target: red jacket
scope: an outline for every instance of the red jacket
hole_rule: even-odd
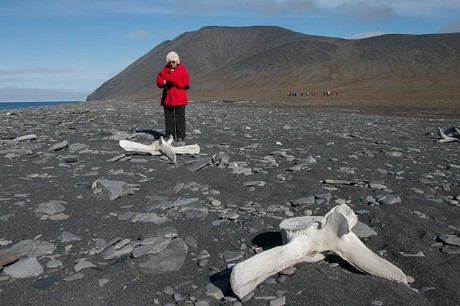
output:
[[[173,69],[167,64],[159,73],[157,77],[156,84],[159,88],[166,88],[165,93],[161,100],[161,106],[176,106],[187,105],[188,103],[186,91],[189,87],[190,78],[188,73],[186,69],[182,64],[178,64],[177,68]],[[163,80],[172,81],[174,84],[172,88],[167,88],[164,87]]]

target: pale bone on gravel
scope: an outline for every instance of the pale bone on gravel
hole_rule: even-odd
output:
[[[163,151],[163,153],[170,159],[174,162],[176,162],[176,154],[189,154],[193,155],[195,154],[199,154],[200,148],[198,144],[179,146],[172,146],[173,138],[169,137],[166,141],[161,136],[160,139],[156,141],[149,145],[147,145],[131,141],[125,140],[120,140],[119,143],[120,146],[127,151],[133,151],[147,153],[153,155],[161,155]]]
[[[280,228],[283,239],[283,245],[265,251],[237,264],[233,268],[230,279],[233,292],[241,299],[251,292],[262,282],[270,276],[301,262],[316,262],[326,258],[321,252],[332,251],[361,271],[401,283],[407,284],[407,277],[400,269],[371,251],[361,241],[351,230],[358,220],[352,209],[344,204],[335,207],[324,216],[309,216],[286,219],[280,223]]]
[[[439,136],[442,138],[437,141],[440,143],[455,142],[459,142],[460,140],[460,132],[459,128],[455,127],[452,129],[455,131],[456,135],[454,136],[455,135],[449,136],[451,135],[446,135],[440,127],[438,127]]]

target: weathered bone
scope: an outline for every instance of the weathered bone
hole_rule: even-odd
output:
[[[165,141],[162,136],[158,141],[154,141],[152,144],[148,145],[126,140],[120,140],[119,145],[124,149],[128,151],[133,151],[147,153],[153,155],[160,155],[163,153],[169,157],[173,162],[176,162],[176,154],[199,154],[200,148],[198,144],[180,146],[176,147],[172,146],[173,138],[171,137]]]
[[[379,257],[364,245],[361,241],[351,230],[357,222],[357,217],[347,205],[343,204],[335,207],[323,217],[299,217],[287,219],[281,222],[280,227],[284,245],[273,248],[256,255],[234,266],[232,271],[230,281],[233,292],[241,299],[252,291],[267,278],[289,267],[302,262],[316,262],[325,258],[322,252],[333,251],[359,270],[395,281],[407,284],[407,278],[401,270],[389,262]]]
[[[159,142],[160,150],[170,159],[175,163],[176,161],[176,154],[172,151],[172,147],[171,144],[173,140],[173,138],[171,137],[166,141],[164,141],[163,137],[160,137]]]
[[[460,130],[456,127],[453,129],[456,134],[457,132],[457,135],[452,135],[452,136],[445,134],[443,130],[439,127],[438,128],[439,134],[441,138],[437,141],[441,143],[452,142],[459,142],[460,140]]]

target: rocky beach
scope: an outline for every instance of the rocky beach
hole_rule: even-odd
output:
[[[178,155],[175,164],[167,157],[124,151],[119,145],[120,139],[149,144],[161,137],[164,127],[163,111],[156,102],[85,102],[47,107],[0,111],[0,300],[3,305],[372,305],[460,305],[460,142],[439,143],[438,129],[459,126],[458,116],[396,115],[384,111],[371,113],[359,110],[286,105],[265,105],[249,102],[193,102],[187,108],[187,139],[172,146],[199,144],[201,151],[195,155]],[[408,285],[360,272],[335,254],[327,252],[325,259],[314,263],[300,263],[270,277],[244,298],[239,300],[232,292],[229,282],[232,266],[282,243],[279,225],[284,219],[302,216],[323,216],[340,203],[348,205],[359,218],[359,238],[372,251],[401,269],[408,276]]]

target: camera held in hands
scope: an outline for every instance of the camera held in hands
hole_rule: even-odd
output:
[[[170,88],[174,86],[174,83],[173,82],[168,80],[167,82],[166,80],[165,86],[166,88]]]

